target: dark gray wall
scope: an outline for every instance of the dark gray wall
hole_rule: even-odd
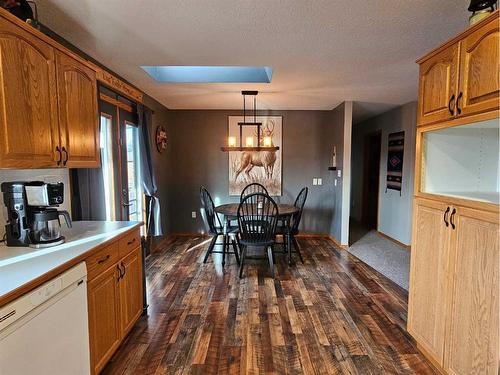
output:
[[[169,116],[169,110],[164,106],[145,94],[143,101],[144,105],[153,110],[152,122],[150,132],[150,139],[152,150],[152,155],[158,192],[157,194],[160,199],[162,223],[162,226],[164,234],[168,234],[169,222],[171,216],[168,212],[169,180],[166,167],[169,159],[168,154],[168,149],[162,153],[157,152],[155,144],[156,132],[157,126],[162,125],[167,129],[167,133],[168,135],[170,125]],[[162,239],[162,237],[153,239],[155,244]]]
[[[165,157],[157,163],[158,173],[162,179],[166,178],[168,187],[166,191],[168,204],[167,212],[170,217],[165,220],[167,233],[186,233],[201,232],[205,229],[199,214],[199,188],[202,184],[209,189],[216,203],[237,202],[238,197],[228,197],[228,155],[219,149],[226,141],[229,115],[241,115],[241,111],[223,110],[168,110],[168,151]],[[340,125],[332,125],[339,119],[344,117],[342,107],[334,111],[260,111],[258,115],[283,115],[283,196],[277,199],[282,202],[293,202],[300,189],[306,185],[310,188],[302,224],[304,231],[324,234],[337,233],[338,222],[334,207],[340,207],[338,192],[341,184],[337,184],[337,189],[333,188],[333,173],[328,171],[334,142],[339,147],[342,137]],[[312,186],[312,178],[323,178],[323,186]],[[191,218],[191,211],[196,211],[199,216],[195,219]],[[341,152],[337,162],[342,163]]]
[[[382,136],[380,170],[378,226],[379,231],[407,245],[411,244],[412,208],[412,202],[414,182],[415,147],[417,102],[411,102],[353,126],[352,155],[351,216],[357,220],[361,220],[362,208],[364,149],[364,136],[372,132],[381,131]],[[401,194],[394,190],[386,190],[387,155],[388,139],[388,134],[394,132],[405,130],[405,145],[403,165],[403,178]]]

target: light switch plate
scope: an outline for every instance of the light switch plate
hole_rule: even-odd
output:
[[[318,178],[317,181],[318,185],[322,185],[322,178]]]
[[[340,177],[342,176],[342,174],[341,170],[337,170],[337,176]]]
[[[192,211],[192,214],[191,215],[194,220],[197,216],[197,215],[196,211]]]
[[[318,185],[318,179],[317,178],[313,178],[313,184],[314,186]]]

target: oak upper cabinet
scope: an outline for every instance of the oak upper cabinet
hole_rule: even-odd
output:
[[[500,77],[499,52],[500,34],[498,17],[466,37],[461,43],[461,58],[460,85],[458,93],[457,110],[457,115],[463,116],[495,109],[499,109],[500,102],[499,95]]]
[[[97,100],[96,72],[64,53],[58,51],[56,54],[59,115],[59,123],[61,138],[61,149],[63,156],[62,165],[72,168],[82,167],[87,168],[98,167],[100,163],[99,136]]]
[[[443,363],[445,336],[447,288],[448,279],[450,227],[445,220],[449,217],[451,208],[447,204],[436,201],[421,199],[415,199],[414,206],[413,241],[411,262],[409,300],[408,313],[408,330],[432,357],[436,361],[441,364]]]
[[[499,331],[499,218],[498,212],[485,212],[457,206],[456,212],[452,261],[453,265],[453,284],[449,334],[445,368],[449,374],[460,375],[478,374],[493,375],[498,373]]]
[[[418,110],[418,124],[422,125],[450,119],[454,117],[454,109],[457,89],[458,87],[459,62],[459,44],[457,43],[434,56],[420,65],[420,72]]]
[[[89,322],[90,351],[91,355],[91,368],[93,374],[98,374],[102,369],[119,345],[121,340],[121,328],[119,323],[120,309],[119,298],[120,290],[119,285],[120,273],[117,266],[114,265],[88,283],[88,300]]]
[[[499,14],[497,10],[490,17],[471,27],[448,43],[417,61],[420,65],[420,69],[417,126],[432,124],[481,113],[499,110],[500,67],[499,52],[500,35],[499,26]]]
[[[0,168],[34,168],[53,167],[57,166],[58,155],[55,150],[59,143],[57,111],[57,98],[55,74],[55,53],[53,48],[27,32],[17,27],[7,20],[0,17]]]
[[[121,329],[124,334],[128,333],[137,319],[142,314],[142,269],[141,264],[142,260],[140,248],[137,248],[123,259],[120,264],[122,269],[123,275],[120,284]]]

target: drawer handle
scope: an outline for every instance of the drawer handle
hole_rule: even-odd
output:
[[[445,211],[443,219],[447,228],[449,225],[449,223],[447,219],[449,218],[447,218],[449,211],[450,213],[450,207],[447,207],[446,211]]]
[[[16,310],[14,310],[1,317],[0,318],[0,322],[2,322],[16,314]]]
[[[127,245],[132,245],[136,240],[136,238],[133,238],[131,241],[127,242]]]
[[[453,102],[454,104],[455,94],[453,94],[450,99],[448,105],[448,109],[451,115],[453,116],[454,114],[454,108],[452,106]]]
[[[456,209],[454,207],[450,217],[450,223],[452,227],[453,231],[456,227],[456,226],[454,222],[454,217],[456,213]]]
[[[108,259],[109,261],[110,255],[109,253],[108,255],[107,255],[103,258],[98,260],[98,262],[96,263],[101,264],[107,261]]]

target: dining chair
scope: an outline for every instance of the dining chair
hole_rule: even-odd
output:
[[[295,199],[294,206],[298,209],[297,213],[292,216],[290,224],[290,233],[291,241],[302,263],[304,263],[300,250],[300,247],[296,238],[299,233],[299,226],[303,212],[304,206],[307,198],[308,192],[308,188],[304,187],[299,193]],[[284,226],[279,226],[277,232],[285,237],[287,234],[287,228]],[[286,253],[288,251],[287,246],[287,241],[283,238],[283,246]]]
[[[243,198],[251,194],[257,193],[261,193],[266,195],[270,195],[269,194],[266,188],[262,184],[256,183],[252,183],[248,185],[242,190],[240,197],[240,203],[243,199]]]
[[[278,213],[278,208],[276,203],[269,195],[261,193],[255,193],[245,196],[242,200],[238,208],[237,214],[239,229],[239,241],[241,248],[241,257],[240,262],[239,277],[242,277],[245,259],[247,258],[247,250],[249,246],[254,247],[263,247],[267,249],[267,255],[273,279],[274,277],[274,260],[273,247],[275,243]]]
[[[226,228],[226,233],[224,233],[224,228],[215,210],[215,206],[210,194],[206,188],[202,186],[200,189],[200,198],[202,205],[201,213],[208,233],[212,236],[209,246],[204,258],[203,263],[206,263],[210,254],[215,253],[222,253],[222,265],[225,266],[225,254],[234,254],[238,265],[240,262],[238,251],[238,247],[235,239],[238,231],[238,226],[233,226]],[[223,237],[223,251],[214,251],[215,245],[221,245],[221,243],[217,243],[217,239],[221,234]],[[233,252],[229,252],[229,237],[231,237],[231,243],[233,248]]]

